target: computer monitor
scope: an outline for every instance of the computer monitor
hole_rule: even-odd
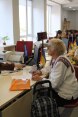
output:
[[[37,33],[37,35],[38,41],[47,40],[47,32],[41,32]]]

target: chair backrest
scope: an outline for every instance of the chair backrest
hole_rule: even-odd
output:
[[[16,47],[15,51],[24,52],[24,41],[17,41]]]
[[[33,42],[34,41],[17,41],[16,48],[15,50],[20,52],[24,52],[24,46],[25,44],[27,49],[28,55],[29,58],[32,54]]]

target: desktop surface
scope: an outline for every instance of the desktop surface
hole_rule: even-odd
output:
[[[2,74],[0,74],[0,108],[2,108],[10,102],[16,98],[24,92],[24,90],[20,91],[11,91],[9,90],[11,85],[12,80],[12,76],[19,77],[17,76],[23,75],[23,70],[20,70],[20,71],[12,73]],[[24,68],[24,69],[27,75],[28,73],[29,75],[29,72],[31,68],[31,66],[26,66],[26,68]],[[31,80],[30,83],[31,86],[36,82]],[[26,75],[26,77],[27,77],[27,76]]]

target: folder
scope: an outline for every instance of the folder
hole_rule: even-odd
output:
[[[17,91],[26,89],[30,89],[30,79],[23,80],[21,79],[13,79],[11,84],[10,91]]]

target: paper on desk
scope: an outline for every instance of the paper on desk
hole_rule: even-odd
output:
[[[30,80],[29,79],[27,80],[17,79],[13,79],[11,84],[10,91],[17,91],[26,89],[30,89]]]
[[[11,75],[12,79],[23,79],[21,80],[31,79],[32,78],[32,74],[31,73],[25,73],[27,74],[16,75],[12,75],[12,77]]]
[[[5,76],[9,74],[11,71],[7,70],[3,70],[2,72],[1,70],[1,75]]]

